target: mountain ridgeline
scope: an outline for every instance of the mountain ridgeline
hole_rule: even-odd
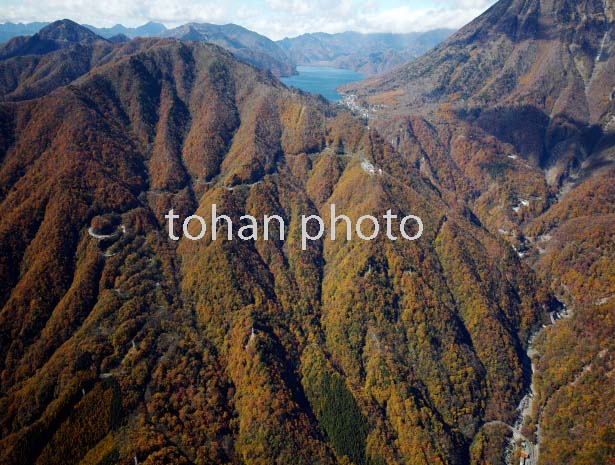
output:
[[[289,76],[295,72],[295,67],[293,62],[276,43],[266,37],[234,24],[221,25],[191,23],[163,32],[161,36],[187,40],[211,43],[218,45],[230,51],[239,59],[260,68],[270,70],[277,76]]]
[[[363,34],[355,32],[347,32],[334,34],[318,33],[311,33],[292,38],[286,38],[277,42],[293,61],[300,65],[323,65],[353,70],[368,76],[372,76],[391,69],[397,66],[412,60],[423,54],[448,37],[453,31],[449,29],[438,29],[420,33],[395,34],[391,33],[379,33]]]
[[[454,31],[446,29],[440,29],[419,33],[397,34],[385,33],[364,34],[353,32],[334,34],[317,33],[304,35],[275,42],[264,36],[234,24],[218,25],[206,23],[189,23],[169,30],[161,23],[150,22],[135,28],[129,28],[119,24],[109,28],[99,28],[89,25],[82,26],[100,37],[115,43],[128,41],[135,38],[160,38],[171,37],[186,41],[195,41],[213,43],[230,51],[240,60],[271,72],[278,77],[296,74],[295,66],[308,64],[332,66],[356,71],[368,76],[375,75],[418,57],[450,35]],[[23,24],[5,23],[0,25],[0,43],[6,42],[19,36],[35,36],[38,32],[47,27],[50,23],[35,23]],[[19,42],[27,39],[20,37]],[[57,25],[52,25],[52,29],[56,29]]]
[[[509,424],[534,444],[539,465],[608,463],[615,454],[613,425],[615,202],[613,155],[613,1],[503,0],[420,59],[345,90],[368,112],[368,124],[339,105],[286,87],[270,72],[238,60],[237,53],[208,42],[221,31],[186,25],[166,38],[93,38],[74,22],[55,22],[36,35],[7,43],[0,66],[0,464],[216,464],[493,465],[518,459],[519,449],[511,449]],[[300,215],[319,214],[328,225],[331,202],[354,222],[364,214],[420,215],[426,228],[418,241],[318,239],[301,251]],[[213,203],[239,225],[239,215],[280,215],[288,226],[286,241],[169,240],[164,216],[172,207],[182,220],[193,213],[209,219]],[[533,400],[520,425],[517,406],[532,384]],[[572,316],[555,322],[564,302]],[[345,235],[344,223],[337,223],[337,237]],[[199,34],[208,40],[177,40]]]
[[[132,38],[174,38],[186,41],[196,41],[216,44],[230,51],[238,59],[270,72],[277,76],[289,76],[295,72],[295,66],[280,47],[268,38],[234,24],[220,25],[192,23],[173,29],[167,29],[164,25],[151,22],[136,28],[129,28],[119,25],[109,28],[96,28],[92,26],[82,26],[72,21],[65,19],[48,24],[40,23],[33,25],[45,25],[30,36],[14,36],[0,47],[0,59],[14,56],[25,57],[31,55],[42,55],[60,48],[67,48],[78,44],[83,46],[94,42],[126,43]],[[0,34],[18,33],[20,31],[32,31],[31,25],[16,25],[9,23],[0,26]],[[95,61],[101,57],[90,57],[90,61],[94,58],[93,67],[101,63]],[[64,62],[64,67],[69,66]]]

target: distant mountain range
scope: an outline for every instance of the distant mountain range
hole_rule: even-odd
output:
[[[238,58],[243,61],[261,68],[271,70],[276,76],[287,76],[295,73],[295,67],[293,62],[275,42],[264,36],[235,24],[217,25],[205,23],[190,23],[173,29],[167,30],[157,35],[164,37],[170,37],[178,39],[212,43],[220,46],[230,51]]]
[[[151,43],[139,38],[126,43],[117,43],[103,38],[86,28],[69,20],[61,20],[50,24],[31,36],[18,36],[0,46],[0,101],[26,100],[44,95],[59,87],[63,86],[84,75],[93,68],[130,54],[136,53],[166,39],[153,39]]]
[[[168,30],[163,24],[154,22],[149,22],[145,24],[134,28],[124,27],[121,23],[109,28],[99,28],[89,25],[83,25],[97,34],[105,38],[110,38],[119,35],[124,35],[129,38],[144,37],[153,37],[162,34]]]
[[[0,43],[5,42],[14,37],[21,36],[30,35],[34,34],[44,27],[50,23],[44,22],[36,22],[24,24],[22,23],[17,23],[7,22],[0,25]]]
[[[90,45],[96,42],[106,41],[101,37],[88,29],[68,20],[62,20],[46,26],[32,36],[20,36],[10,39],[4,46],[0,47],[0,59],[5,59],[18,56],[23,57],[29,56],[44,55],[57,50],[69,47],[73,44]]]
[[[128,28],[119,24],[110,28],[99,28],[89,25],[82,25],[79,33],[83,35],[87,31],[99,40],[106,39],[112,43],[125,42],[136,37],[147,38],[153,37],[162,38],[176,38],[182,40],[188,40],[213,43],[228,50],[239,59],[262,69],[268,70],[277,76],[288,76],[295,73],[295,66],[285,53],[276,43],[264,36],[234,24],[220,25],[191,23],[172,29],[167,29],[164,25],[159,23],[150,22],[135,28]],[[51,25],[56,31],[58,22],[50,24],[46,23],[16,24],[12,23],[0,24],[0,38],[8,41],[0,52],[0,57],[11,56],[13,47],[19,47],[18,55],[29,55],[21,44],[27,42],[30,47],[39,47],[43,50],[50,51],[49,45],[35,45],[41,40],[40,33],[48,34],[45,30]],[[69,20],[61,20],[66,24],[70,23],[73,30],[79,25]],[[82,42],[68,37],[68,42]],[[40,54],[33,48],[33,54]],[[30,34],[32,38],[26,38]]]
[[[264,36],[235,24],[219,25],[204,23],[190,23],[171,29],[166,28],[162,23],[149,22],[133,29],[119,24],[109,28],[99,28],[89,25],[82,25],[101,37],[113,42],[123,42],[134,38],[167,37],[213,43],[230,51],[238,58],[248,63],[269,71],[278,76],[287,76],[295,73],[295,65],[308,64],[333,66],[353,70],[369,76],[391,69],[401,64],[414,59],[435,46],[450,35],[454,31],[449,29],[440,29],[419,33],[415,32],[404,34],[383,33],[365,34],[354,32],[347,32],[335,34],[320,33],[306,34],[293,38],[288,38],[275,42]],[[34,35],[49,24],[43,22],[22,24],[8,23],[0,24],[0,44],[19,36]]]
[[[149,22],[145,24],[134,28],[127,27],[120,24],[107,28],[98,28],[92,25],[84,24],[83,26],[89,29],[104,38],[109,38],[119,35],[124,35],[129,38],[144,37],[152,37],[162,34],[168,30],[163,24],[154,22]],[[18,23],[7,22],[0,25],[0,43],[5,42],[17,36],[29,35],[33,35],[51,23],[47,22]]]
[[[454,31],[450,29],[438,29],[420,33],[416,32],[404,34],[382,33],[363,34],[356,32],[347,32],[335,34],[319,33],[306,34],[293,38],[286,38],[277,42],[280,46],[296,64],[328,65],[353,70],[369,76],[377,74],[414,59],[423,54],[451,35]]]

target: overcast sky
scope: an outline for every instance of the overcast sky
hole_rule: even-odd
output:
[[[110,26],[119,23],[129,26],[136,26],[151,21],[161,22],[170,27],[193,21],[223,24],[232,22],[256,31],[273,39],[296,36],[308,32],[341,32],[351,30],[363,32],[411,32],[443,27],[458,28],[477,16],[493,4],[494,0],[265,0],[51,0],[0,0],[0,24],[7,21],[18,22],[47,21],[64,18],[99,26]]]

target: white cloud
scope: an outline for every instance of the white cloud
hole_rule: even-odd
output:
[[[174,26],[191,21],[221,23],[234,22],[274,39],[320,31],[333,33],[354,30],[362,32],[400,32],[423,31],[440,27],[459,28],[477,16],[496,0],[441,0],[421,1],[422,7],[411,7],[408,3],[386,6],[375,0],[261,0],[257,1],[219,0],[109,0],[94,3],[90,0],[48,0],[44,2],[37,0],[0,0],[0,17],[5,21],[47,21],[66,18],[99,26],[109,26],[119,23],[129,26],[135,26],[151,20]]]
[[[275,20],[256,17],[248,20],[245,26],[274,38],[291,37],[305,33],[318,31],[333,33],[354,30],[362,32],[395,32],[400,33],[416,31],[424,31],[437,28],[450,28],[458,29],[479,15],[495,1],[493,0],[456,0],[452,3],[433,2],[433,7],[413,8],[407,5],[384,8],[373,2],[365,2],[357,6],[350,1],[330,2],[293,0],[289,3],[282,0],[266,0],[272,10],[276,7]]]
[[[309,16],[313,17],[317,16],[346,15],[350,14],[354,3],[352,0],[338,0],[338,1],[324,0],[265,0],[265,3],[273,13],[285,13],[295,17],[300,16]]]
[[[368,32],[380,32],[385,31],[396,32],[421,31],[444,27],[459,28],[483,12],[483,8],[459,8],[451,9],[441,8],[437,9],[431,8],[413,9],[407,6],[401,6],[367,15],[363,15],[359,17],[361,27]]]
[[[457,7],[465,9],[484,9],[494,3],[492,0],[455,0],[454,3]]]
[[[0,17],[7,21],[18,21],[22,22],[37,21],[50,21],[63,18],[68,18],[83,23],[92,24],[98,26],[109,26],[119,23],[129,26],[137,26],[151,20],[162,22],[169,25],[175,25],[191,21],[216,22],[228,21],[231,16],[232,11],[227,3],[218,1],[200,0],[182,1],[178,0],[106,0],[102,2],[87,0],[49,0],[42,2],[35,0],[23,0],[17,3],[0,4]]]

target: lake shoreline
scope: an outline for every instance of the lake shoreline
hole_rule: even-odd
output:
[[[322,95],[323,97],[332,102],[340,102],[344,96],[336,91],[336,89],[348,83],[360,81],[365,79],[364,75],[350,70],[328,66],[301,65],[296,67],[298,74],[288,77],[283,77],[280,79],[285,85],[298,88],[303,91]]]

